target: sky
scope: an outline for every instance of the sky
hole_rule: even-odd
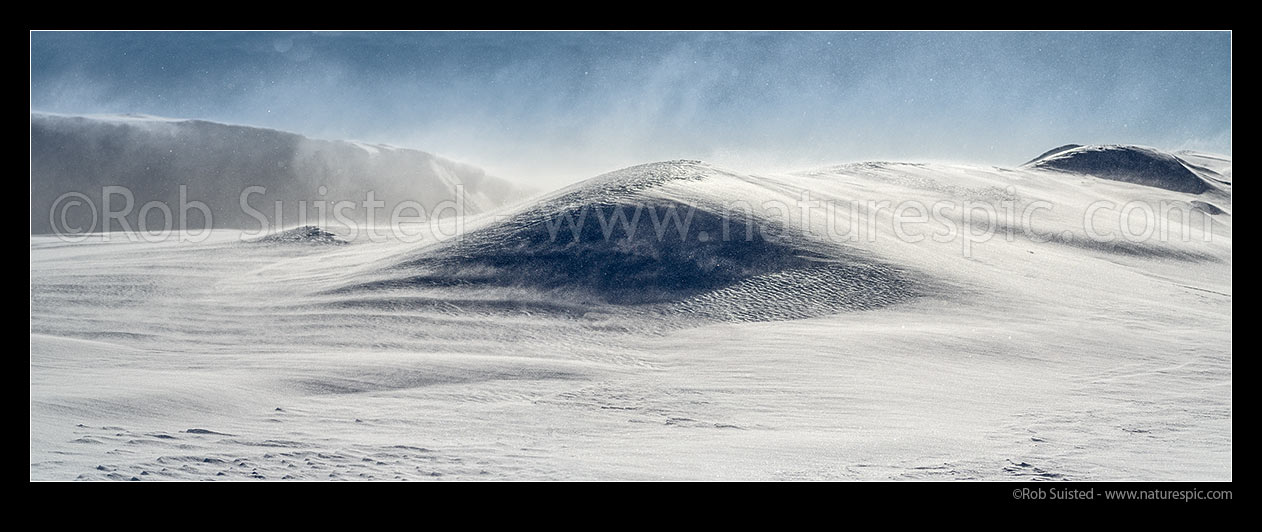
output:
[[[964,162],[1014,167],[1060,144],[1124,143],[1231,154],[1231,33],[1223,32],[790,32],[31,32],[30,110],[71,114],[134,113],[268,127],[326,139],[345,139],[415,148],[485,168],[493,174],[544,188],[557,187],[629,165],[671,159],[699,159],[747,172],[803,169],[827,164],[871,160]]]

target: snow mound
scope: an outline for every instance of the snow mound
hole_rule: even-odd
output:
[[[252,241],[253,243],[268,244],[301,244],[324,245],[344,245],[349,242],[339,238],[334,234],[314,226],[302,226],[262,237]]]
[[[737,175],[697,161],[670,161],[636,166],[594,178],[564,190],[498,222],[474,230],[454,241],[431,247],[388,267],[387,278],[346,289],[410,289],[459,286],[506,287],[547,292],[554,302],[557,297],[591,304],[656,305],[668,313],[743,321],[786,319],[878,307],[915,297],[919,286],[910,274],[858,252],[818,243],[791,227],[773,224],[755,212],[725,209],[721,192],[758,177]]]
[[[1215,188],[1212,184],[1200,176],[1178,157],[1152,148],[1130,145],[1102,145],[1084,146],[1066,145],[1049,152],[1024,165],[1033,168],[1091,175],[1096,177],[1154,187],[1183,193],[1200,194]]]

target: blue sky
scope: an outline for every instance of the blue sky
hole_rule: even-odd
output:
[[[317,137],[387,143],[426,150],[548,189],[640,162],[680,158],[701,159],[746,170],[791,169],[858,160],[956,161],[1015,166],[1052,147],[1068,143],[1136,143],[1172,150],[1189,148],[1231,154],[1231,35],[1226,32],[589,32],[35,32],[31,34],[31,110],[67,113],[138,113],[272,127]]]

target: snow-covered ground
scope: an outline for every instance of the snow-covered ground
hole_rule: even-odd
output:
[[[1163,173],[1130,183],[1091,167],[1092,160],[1009,168],[913,163],[857,163],[789,174],[753,175],[687,161],[642,165],[589,180],[536,201],[469,221],[461,238],[370,239],[362,231],[346,245],[320,231],[304,230],[263,241],[243,241],[239,230],[217,230],[204,242],[132,242],[120,234],[70,243],[45,234],[31,236],[31,479],[493,479],[1052,480],[1230,480],[1232,476],[1231,158],[1204,154],[1179,154],[1202,192],[1159,187]],[[644,216],[606,237],[597,215],[638,208]],[[653,234],[671,210],[693,214],[688,230]],[[1146,207],[1165,216],[1164,230],[1143,237]],[[588,217],[584,230],[557,221],[567,216]],[[741,239],[745,226],[771,227],[776,230]],[[348,228],[325,226],[334,236],[348,236]],[[1144,152],[1119,148],[1129,162]],[[716,237],[726,223],[738,237]]]

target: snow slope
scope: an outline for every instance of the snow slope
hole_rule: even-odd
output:
[[[201,243],[31,239],[31,479],[810,479],[1230,480],[1232,475],[1230,158],[1214,158],[1229,176],[1217,195],[1193,194],[1068,171],[909,163],[857,163],[788,174],[754,175],[692,161],[655,162],[600,176],[525,205],[470,219],[460,237],[437,229],[419,243],[356,238],[346,245],[258,245],[226,230]],[[1163,214],[1165,234],[1130,239],[1143,205]],[[923,222],[905,223],[916,205],[940,211]],[[1191,208],[1194,200],[1221,206],[1221,215]],[[692,223],[663,226],[671,210]],[[628,224],[601,224],[620,209]]]
[[[271,229],[301,223],[304,212],[309,222],[318,219],[317,202],[323,202],[326,220],[334,220],[333,205],[339,201],[361,206],[370,190],[383,204],[375,215],[379,224],[401,203],[415,201],[430,213],[439,205],[457,199],[457,185],[461,186],[464,212],[473,215],[521,198],[526,190],[472,166],[451,161],[420,151],[381,145],[313,139],[283,131],[194,120],[178,120],[134,115],[76,116],[31,112],[31,230],[38,234],[53,232],[51,213],[59,197],[69,192],[87,193],[103,210],[102,186],[123,186],[134,194],[131,212],[124,218],[132,229],[139,227],[140,206],[152,200],[168,205],[177,217],[181,200],[202,202],[210,209],[214,228],[258,229],[262,226],[253,213],[241,207],[242,196],[252,185],[266,189],[245,198],[249,207],[266,218]],[[92,213],[86,209],[68,210],[68,227],[92,227]],[[191,210],[184,228],[193,232],[206,226],[202,212]],[[350,221],[367,222],[365,208],[347,208],[342,212]],[[110,211],[125,211],[123,196],[115,196]],[[124,230],[120,221],[111,220],[109,230]],[[279,223],[273,206],[282,201]],[[95,231],[107,230],[99,221]]]

